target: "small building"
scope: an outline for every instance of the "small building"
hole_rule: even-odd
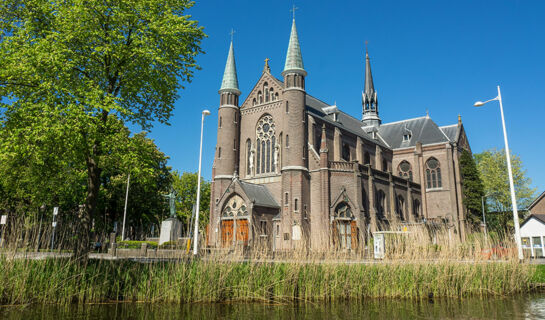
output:
[[[545,215],[545,191],[539,195],[530,205],[527,209],[533,214],[540,214]]]
[[[522,247],[524,252],[524,255],[528,257],[543,257],[544,249],[545,225],[545,214],[533,214],[529,215],[521,225],[520,230]]]

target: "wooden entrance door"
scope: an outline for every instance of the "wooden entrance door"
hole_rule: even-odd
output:
[[[240,219],[242,220],[237,220],[236,231],[237,235],[236,236],[237,243],[241,243],[245,246],[249,245],[248,244],[249,232],[248,220],[244,219]]]
[[[221,230],[221,239],[222,243],[221,243],[223,248],[231,246],[233,241],[233,220],[224,220],[222,221]]]

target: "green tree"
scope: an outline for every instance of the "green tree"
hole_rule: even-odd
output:
[[[482,222],[482,196],[484,196],[484,187],[474,159],[468,150],[463,150],[460,159],[460,170],[462,178],[463,194],[463,199],[464,205],[467,210],[467,215],[468,222],[475,226],[480,222]]]
[[[184,172],[182,175],[177,171],[173,171],[172,174],[173,187],[178,194],[179,199],[176,204],[177,215],[187,227],[190,223],[193,207],[196,203],[197,183],[197,173]],[[208,223],[210,203],[210,183],[201,177],[201,185],[199,223],[201,227],[206,225]]]
[[[488,208],[495,214],[487,215],[487,222],[491,228],[500,231],[512,226],[512,207],[507,165],[505,154],[505,150],[496,150],[495,149],[485,151],[479,154],[475,154],[475,158],[480,175],[483,182]],[[531,202],[534,197],[536,189],[530,187],[531,183],[531,179],[527,176],[520,157],[512,154],[511,156],[512,170],[518,209],[523,211]]]
[[[103,157],[110,153],[110,142],[116,140],[120,119],[149,129],[153,122],[166,123],[170,116],[182,82],[190,81],[197,66],[195,58],[201,51],[200,42],[205,36],[202,29],[184,13],[193,3],[189,1],[171,0],[121,0],[99,1],[70,0],[66,1],[28,0],[5,0],[0,5],[0,97],[4,98],[3,127],[9,134],[2,152],[23,155],[42,150],[38,158],[46,158],[48,152],[57,155],[69,165],[83,166],[85,170],[85,211],[80,218],[79,239],[75,253],[77,257],[85,257],[89,249],[91,222],[96,216],[100,190]],[[46,151],[39,147],[45,143],[52,147]]]

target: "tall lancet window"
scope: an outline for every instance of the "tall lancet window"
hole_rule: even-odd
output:
[[[275,167],[278,160],[278,151],[276,148],[275,125],[272,116],[268,115],[264,115],[258,122],[256,130],[257,164],[256,167],[256,174],[263,174],[273,172],[275,172]]]
[[[439,161],[435,158],[431,157],[426,163],[426,171],[427,187],[428,189],[441,188],[442,186],[441,172],[440,165]]]

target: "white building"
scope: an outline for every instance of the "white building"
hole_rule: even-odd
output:
[[[545,226],[545,214],[532,214],[521,224],[520,230],[522,245],[525,256],[538,257],[543,257],[545,249],[544,248]]]

